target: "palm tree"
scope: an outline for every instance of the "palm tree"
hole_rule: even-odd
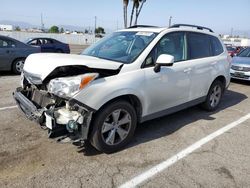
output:
[[[135,14],[135,18],[134,25],[137,25],[137,21],[143,6],[146,1],[147,0],[131,0],[133,1],[133,5],[130,17],[130,23],[129,25],[132,26],[133,19],[134,17],[134,12]],[[123,0],[123,6],[124,22],[124,27],[127,28],[128,24],[127,23],[128,19],[127,21],[127,12],[129,1],[130,0]],[[136,14],[135,12],[136,10]]]
[[[123,0],[123,8],[124,22],[124,27],[127,28],[127,9],[129,2],[129,0]]]
[[[130,22],[130,26],[132,26],[132,24],[134,13],[135,8],[137,12],[139,5],[139,1],[141,0],[133,0],[133,5],[131,13]]]
[[[134,25],[137,25],[138,18],[142,9],[143,6],[146,1],[147,0],[138,0],[138,3],[136,7],[136,15]]]

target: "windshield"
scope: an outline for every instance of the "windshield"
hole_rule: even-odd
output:
[[[31,38],[25,40],[22,42],[26,43],[26,44],[32,40]]]
[[[156,33],[148,32],[115,32],[109,36],[105,37],[95,44],[91,46],[82,52],[82,55],[94,56],[95,57],[121,62],[127,64],[132,63],[140,54],[147,46],[156,36],[157,35]]]
[[[244,50],[239,54],[238,53],[238,57],[250,57],[250,48],[248,48]]]

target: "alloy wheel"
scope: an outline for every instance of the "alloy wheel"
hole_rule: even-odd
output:
[[[124,140],[125,140],[128,135],[131,128],[132,120],[131,121],[131,116],[126,110],[122,109],[116,109],[116,110],[109,114],[106,118],[102,126],[102,128],[101,132],[103,141],[108,145],[116,145],[120,143]]]
[[[24,64],[24,60],[18,60],[15,65],[16,71],[20,73],[22,72]]]
[[[220,86],[219,85],[215,85],[215,86],[212,91],[210,97],[210,101],[209,99],[211,107],[215,107],[219,104],[222,92],[222,90]]]

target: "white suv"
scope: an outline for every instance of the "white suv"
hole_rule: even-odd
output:
[[[199,104],[209,111],[217,109],[223,93],[230,83],[230,68],[231,60],[228,56],[226,49],[218,37],[211,29],[199,26],[180,24],[167,28],[163,28],[144,26],[135,26],[131,28],[118,31],[103,39],[88,48],[80,55],[56,54],[37,54],[31,55],[26,59],[21,82],[22,86],[14,92],[14,97],[21,108],[29,119],[37,121],[42,127],[46,127],[51,135],[59,130],[64,129],[82,141],[89,140],[96,149],[105,152],[113,152],[118,150],[130,141],[134,133],[137,124],[149,120],[156,118]]]

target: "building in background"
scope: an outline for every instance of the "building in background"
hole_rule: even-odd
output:
[[[0,30],[3,31],[13,31],[13,26],[11,25],[6,25],[0,24]]]
[[[237,37],[233,37],[229,35],[224,35],[223,34],[222,39],[225,45],[238,46],[240,46],[245,47],[250,46],[250,39],[248,38]]]

